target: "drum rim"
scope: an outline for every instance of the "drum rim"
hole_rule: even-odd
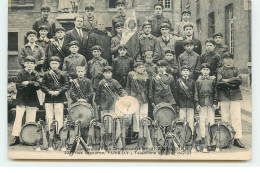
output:
[[[192,127],[188,126],[189,131],[191,132],[190,139],[188,141],[189,143],[192,139],[193,133],[191,128]],[[177,120],[175,124],[177,125],[178,124],[182,123],[183,126],[184,121],[182,120]]]
[[[77,102],[76,102],[72,104],[68,107],[68,111],[69,113],[71,109],[76,106],[81,105],[86,105],[84,106],[89,107],[92,113],[92,116],[94,114],[94,110],[92,106],[90,106],[92,105],[87,102],[83,101],[79,101]]]
[[[161,125],[161,121],[155,118],[158,116],[156,116],[156,112],[162,108],[166,107],[172,110],[175,115],[173,119],[173,122],[176,117],[176,112],[172,106],[171,105],[171,104],[164,102],[160,102],[162,103],[157,104],[154,109],[153,111],[154,119],[158,121],[159,121],[160,124],[159,125],[163,127],[167,127],[168,126],[163,126]],[[168,125],[169,127],[172,123],[171,121],[170,125]]]
[[[29,125],[33,125],[36,126],[37,129],[37,123],[33,122],[29,122],[29,123],[24,124],[21,129],[19,137],[21,141],[21,142],[27,145],[32,146],[36,145],[36,143],[29,143],[25,141],[24,140],[22,137],[22,132],[23,128],[24,128]]]

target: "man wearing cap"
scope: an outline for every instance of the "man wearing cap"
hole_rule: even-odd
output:
[[[26,112],[26,123],[33,122],[37,121],[36,120],[36,110],[38,105],[39,107],[39,104],[36,91],[40,88],[40,77],[37,71],[34,70],[36,63],[36,62],[35,58],[31,56],[27,56],[24,60],[23,64],[25,68],[20,71],[17,76],[17,83],[16,81],[17,93],[15,102],[16,106],[16,115],[13,127],[12,136],[13,134],[14,138],[10,144],[11,147],[20,143],[19,137],[22,125],[23,115],[24,117],[24,112]]]
[[[228,50],[228,46],[227,45],[223,45],[222,43],[223,35],[222,33],[215,33],[213,36],[213,38],[216,44],[215,52],[219,54],[221,56],[226,52],[230,51]]]
[[[116,26],[115,28],[116,23],[120,22],[124,24],[126,19],[125,7],[125,3],[124,0],[117,0],[115,6],[116,4],[117,13],[112,19],[112,36],[116,36]]]
[[[166,67],[168,63],[164,60],[159,60],[157,63],[158,74],[154,75],[150,83],[149,92],[149,98],[151,102],[153,107],[158,104],[163,102],[171,104],[176,111],[176,101],[175,81],[173,76],[167,73],[166,72]]]
[[[74,22],[75,28],[67,32],[65,36],[64,41],[66,53],[68,55],[70,54],[69,47],[70,42],[73,41],[78,41],[79,45],[79,54],[83,55],[86,59],[87,57],[87,50],[88,34],[87,30],[84,28],[83,27],[84,17],[80,15],[78,15],[74,17]]]
[[[151,26],[152,26],[150,22],[147,21],[143,23],[142,29],[144,33],[145,34],[140,35],[139,40],[140,54],[141,58],[144,58],[145,56],[145,52],[150,51],[154,52],[153,53],[153,56],[156,57],[157,60],[159,55],[158,48],[159,45],[156,39],[156,37],[151,34],[152,29]]]
[[[124,24],[121,22],[117,22],[115,26],[116,32],[117,35],[113,37],[112,36],[111,43],[111,49],[110,49],[113,56],[114,54],[114,58],[115,58],[119,55],[118,52],[118,48],[120,45],[120,44],[122,37],[122,31]]]
[[[241,109],[241,104],[242,96],[241,91],[239,86],[241,85],[242,81],[239,70],[236,66],[234,66],[233,54],[227,52],[222,55],[223,61],[223,67],[219,68],[217,77],[218,81],[218,91],[219,99],[221,107],[221,111],[222,121],[224,121],[230,123],[234,129],[236,133],[235,136],[234,145],[240,148],[244,148],[245,147],[240,140],[242,139],[242,130]]]
[[[54,37],[56,28],[56,24],[53,20],[49,19],[50,9],[50,7],[46,6],[42,6],[41,9],[41,18],[36,19],[33,24],[32,29],[36,31],[38,35],[39,38],[39,27],[43,25],[46,25],[48,28],[48,32],[47,37],[50,39]]]
[[[201,42],[199,39],[195,38],[193,32],[194,34],[194,26],[192,24],[188,24],[183,26],[184,30],[183,33],[184,31],[184,37],[180,40],[177,41],[176,46],[176,56],[179,57],[185,50],[184,45],[183,47],[183,42],[186,40],[192,40],[193,42],[193,47],[194,45],[193,51],[197,53],[198,55],[202,55],[201,54],[202,49]]]
[[[84,25],[83,27],[87,29],[86,30],[89,32],[92,32],[95,28],[97,24],[97,21],[95,15],[95,11],[94,7],[90,5],[91,6],[86,6],[85,9]]]
[[[160,27],[162,23],[168,23],[170,27],[170,29],[172,29],[172,25],[169,19],[164,16],[163,13],[163,9],[164,7],[162,3],[156,3],[154,6],[154,11],[155,13],[152,19],[149,20],[149,21],[151,24],[152,32],[151,30],[152,35],[154,35],[156,37],[160,37],[162,35]]]
[[[177,40],[176,37],[171,35],[170,32],[171,26],[167,23],[162,23],[160,27],[160,28],[162,35],[156,39],[159,45],[157,49],[157,51],[159,54],[159,56],[154,58],[155,63],[156,62],[160,59],[164,57],[165,53],[165,51],[170,49],[171,50],[175,52],[175,48]]]
[[[66,57],[64,41],[65,31],[66,30],[62,27],[58,27],[55,31],[55,36],[56,36],[53,42],[50,43],[48,54],[48,58],[53,57],[51,56],[56,56],[60,58],[60,65],[59,69],[62,69],[64,58]],[[49,64],[49,61],[48,59],[46,63]],[[49,68],[49,65],[48,64],[47,69]]]
[[[184,26],[188,24],[193,26],[194,34],[195,36],[196,32],[196,25],[190,21],[191,16],[191,12],[190,11],[186,9],[187,10],[182,11],[181,16],[182,14],[182,18],[181,22],[176,23],[175,26],[174,31],[174,35],[175,35],[181,39],[184,37],[185,37],[184,28]]]
[[[89,60],[93,57],[91,51],[91,47],[95,46],[93,45],[97,45],[101,46],[102,50],[102,52],[101,56],[108,61],[109,64],[113,63],[112,62],[111,54],[110,50],[111,46],[111,33],[106,30],[105,26],[104,19],[100,19],[97,21],[97,25],[96,27],[90,35],[89,35],[87,47],[88,51],[88,55],[87,60]]]

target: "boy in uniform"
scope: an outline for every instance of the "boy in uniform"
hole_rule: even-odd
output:
[[[179,64],[180,68],[184,66],[186,66],[190,69],[190,73],[191,73],[189,77],[193,79],[195,81],[200,73],[200,68],[198,64],[199,62],[199,55],[195,52],[193,51],[194,45],[194,44],[193,40],[184,40],[183,42],[183,46],[185,50],[185,52],[180,55],[179,58]]]
[[[116,26],[114,25],[119,22],[124,24],[126,19],[125,8],[125,2],[122,0],[117,0],[115,6],[116,4],[117,13],[112,19],[112,35],[113,37],[117,35],[116,32],[116,28],[115,30]]]
[[[239,85],[240,86],[242,82],[242,81],[238,68],[234,65],[233,54],[229,53],[224,53],[222,59],[223,57],[223,63],[224,63],[223,67],[222,67],[218,69],[218,77],[217,75],[218,83],[218,91],[221,108],[222,121],[224,121],[230,123],[234,129],[236,133],[235,136],[234,145],[240,148],[244,148],[245,147],[240,140],[242,139],[242,130],[241,109],[241,104],[242,96]]]
[[[36,65],[36,61],[34,57],[30,56],[27,56],[24,60],[24,66],[25,68],[23,69],[18,73],[16,86],[17,88],[17,94],[15,104],[16,102],[16,115],[14,123],[13,128],[12,134],[14,137],[13,141],[10,144],[11,147],[20,143],[19,137],[22,125],[23,116],[25,111],[26,111],[26,123],[33,122],[37,121],[36,120],[36,112],[38,104],[37,94],[36,92],[40,87],[40,77],[37,71],[34,70]]]
[[[223,45],[222,42],[223,38],[223,34],[221,33],[215,33],[213,36],[214,41],[216,44],[215,52],[218,53],[222,58],[222,55],[226,52],[228,52],[228,47],[227,45]]]
[[[96,45],[92,47],[91,50],[93,57],[88,63],[88,75],[92,83],[95,92],[97,90],[100,80],[102,80],[103,76],[103,70],[105,66],[108,66],[108,64],[107,60],[101,57],[102,49],[99,45]]]
[[[119,22],[115,24],[115,27],[117,35],[113,37],[112,36],[111,43],[111,49],[110,49],[113,56],[114,54],[114,58],[115,58],[119,55],[118,52],[118,48],[119,48],[122,37],[122,32],[123,26],[124,24],[120,22]]]
[[[190,77],[190,71],[189,67],[185,66],[182,66],[181,69],[181,76],[178,80],[177,78],[176,87],[177,95],[177,99],[176,101],[179,108],[179,113],[180,119],[184,119],[188,122],[191,129],[193,132],[194,120],[194,107],[195,103],[194,101],[195,81],[191,78]]]
[[[73,103],[80,101],[85,101],[89,103],[90,104],[92,104],[93,94],[94,96],[94,91],[90,79],[86,78],[86,71],[85,66],[77,66],[76,68],[77,78],[73,80],[72,87],[70,94],[71,98],[73,101]]]
[[[58,121],[58,132],[61,127],[63,127],[63,115],[64,103],[66,100],[65,92],[69,89],[69,82],[66,73],[60,70],[59,71],[60,62],[60,58],[55,56],[54,56],[50,58],[50,70],[46,72],[45,73],[42,82],[42,90],[45,94],[45,102],[46,118],[46,122],[48,122],[48,127],[50,131],[50,126],[53,120],[54,119]]]
[[[173,77],[177,77],[178,75],[179,70],[178,68],[178,64],[175,54],[175,52],[169,49],[165,51],[165,54],[163,60],[164,60],[169,64],[166,67],[166,71],[167,73],[172,75]]]
[[[144,65],[146,69],[146,71],[149,77],[149,79],[151,79],[153,75],[154,76],[157,72],[157,65],[153,63],[153,58],[154,60],[153,56],[153,52],[151,51],[146,51],[144,55],[145,55],[144,61],[145,61]]]
[[[199,113],[199,123],[201,131],[202,139],[202,144],[205,144],[205,125],[209,123],[211,124],[209,125],[213,125],[215,121],[215,111],[217,106],[218,100],[216,82],[216,77],[214,76],[210,76],[210,65],[204,62],[201,66],[201,70],[202,76],[201,76],[196,80],[195,87],[195,95],[194,97],[196,108]],[[207,148],[204,146],[203,152],[208,152]]]
[[[118,50],[119,56],[113,60],[113,62],[112,66],[114,71],[113,70],[113,75],[114,79],[115,79],[120,83],[123,88],[125,88],[127,80],[128,73],[132,70],[134,62],[133,58],[129,57],[127,54],[127,47],[124,45],[120,45],[118,48]]]
[[[97,21],[94,14],[95,14],[95,10],[93,6],[86,6],[85,9],[84,25],[83,27],[86,28],[87,31],[91,33],[95,28],[97,24]]]

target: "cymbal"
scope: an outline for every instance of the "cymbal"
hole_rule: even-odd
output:
[[[121,113],[126,114],[132,114],[136,112],[139,108],[139,104],[137,99],[131,96],[124,96],[126,97],[122,97],[117,101],[115,106],[117,110],[119,110]]]

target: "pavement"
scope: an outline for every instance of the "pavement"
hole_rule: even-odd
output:
[[[35,152],[35,146],[28,146],[21,144],[14,146],[8,146],[8,158],[25,159],[73,159],[119,159],[117,160],[125,159],[131,155],[131,159],[153,159],[158,160],[162,159],[169,160],[227,160],[250,160],[252,156],[252,101],[252,91],[247,89],[248,90],[242,90],[243,99],[241,104],[242,120],[243,137],[242,142],[246,147],[242,149],[231,145],[227,148],[223,149],[219,152],[201,153],[193,153],[190,155],[177,154],[175,155],[159,155],[158,153],[150,151],[151,152],[145,151],[143,152],[134,150],[136,144],[127,145],[127,150],[123,152],[115,151],[107,152],[103,152],[91,151],[90,154],[84,154],[83,152],[79,152],[73,155],[74,156],[69,156],[68,152],[54,151],[47,151]],[[13,124],[9,123],[8,126],[8,145],[14,137],[11,136],[12,128]]]

